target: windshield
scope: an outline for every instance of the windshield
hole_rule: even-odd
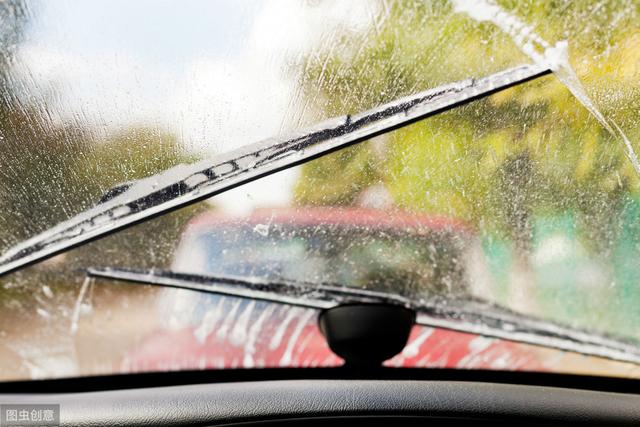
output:
[[[457,288],[459,294],[469,285],[473,259],[471,237],[458,225],[442,220],[435,222],[430,218],[407,217],[413,224],[400,221],[385,221],[378,212],[360,209],[320,209],[316,208],[301,212],[273,211],[266,217],[255,216],[245,221],[218,223],[205,215],[183,234],[181,245],[174,258],[172,270],[218,276],[266,277],[275,280],[286,280],[324,284],[348,284],[353,287],[393,292],[416,298],[428,296],[428,292],[446,294]]]
[[[342,362],[328,350],[316,325],[317,310],[242,298],[139,286],[86,276],[89,267],[168,269],[180,272],[345,286],[395,294],[416,301],[481,301],[550,323],[640,346],[640,270],[636,267],[640,251],[639,142],[640,18],[634,1],[358,1],[105,2],[8,0],[0,6],[0,255],[88,209],[128,195],[129,184],[183,164],[197,164],[268,138],[288,135],[335,117],[358,118],[359,113],[445,84],[488,76],[523,64],[545,64],[554,72],[225,192],[0,277],[0,380],[156,370],[275,367],[336,366]],[[531,370],[640,376],[638,366],[508,341],[509,323],[499,338],[417,325],[403,354],[387,362],[391,366]]]

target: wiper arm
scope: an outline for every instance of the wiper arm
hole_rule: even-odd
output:
[[[119,186],[107,192],[98,205],[46,231],[11,248],[0,256],[0,276],[130,226],[169,212],[263,177],[300,164],[334,151],[366,140],[477,99],[550,73],[550,68],[542,65],[524,65],[478,79],[469,79],[445,85],[391,102],[362,113],[335,118],[288,137],[267,139],[215,157],[188,165],[182,164],[153,176]]]
[[[576,329],[569,328],[511,311],[495,305],[475,299],[469,299],[418,301],[394,294],[350,287],[282,280],[276,281],[253,277],[225,276],[210,276],[161,270],[142,270],[111,268],[91,268],[87,270],[88,276],[134,283],[191,290],[200,292],[254,299],[323,310],[350,303],[381,303],[402,305],[417,312],[416,323],[425,326],[440,328],[568,351],[625,362],[640,364],[640,348],[634,344]]]

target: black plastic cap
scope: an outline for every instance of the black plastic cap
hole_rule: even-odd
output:
[[[345,360],[345,366],[351,366],[374,367],[379,366],[386,360],[391,358],[402,351],[408,340],[411,329],[415,322],[415,313],[411,310],[402,306],[381,304],[348,304],[325,310],[319,315],[319,327],[333,352]]]

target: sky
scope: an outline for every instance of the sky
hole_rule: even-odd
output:
[[[337,28],[360,31],[370,24],[374,6],[371,2],[264,0],[173,1],[157,0],[61,1],[31,1],[32,20],[18,56],[27,82],[43,93],[56,92],[56,110],[52,115],[62,121],[75,120],[94,129],[97,135],[108,135],[137,125],[177,134],[187,150],[207,155],[225,152],[242,145],[295,130],[323,117],[310,117],[305,112],[305,101],[299,92],[298,82],[304,58],[321,44],[331,43]],[[297,170],[281,173],[217,197],[214,202],[230,212],[243,213],[256,207],[288,204]]]

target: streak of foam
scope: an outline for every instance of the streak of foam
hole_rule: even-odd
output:
[[[482,353],[490,347],[496,340],[482,336],[478,336],[470,341],[468,345],[468,352],[464,357],[460,359],[456,366],[458,368],[470,368],[475,367],[482,362]]]
[[[211,333],[214,331],[216,325],[222,316],[223,312],[223,307],[225,303],[225,297],[221,297],[218,302],[218,303],[214,308],[207,311],[200,325],[194,332],[195,337],[200,344],[203,344]]]
[[[288,342],[284,353],[279,363],[280,367],[286,367],[291,366],[293,351],[298,340],[304,328],[309,322],[314,314],[315,314],[315,310],[310,309],[306,309],[303,315],[301,315],[290,337]]]
[[[298,307],[287,307],[287,313],[284,320],[280,323],[271,340],[269,344],[269,349],[274,350],[279,347],[282,341],[284,335],[288,326],[295,317],[302,312],[302,309]]]
[[[405,358],[412,358],[418,356],[421,348],[425,341],[433,334],[434,330],[433,328],[424,327],[424,328],[420,335],[418,336],[405,347],[402,352],[402,356]]]
[[[251,368],[255,367],[255,361],[253,356],[256,350],[256,343],[259,338],[262,331],[262,328],[266,319],[271,316],[275,309],[275,305],[271,304],[261,312],[257,320],[252,325],[248,332],[247,338],[245,342],[244,351],[243,368]]]
[[[451,0],[455,12],[464,13],[477,22],[491,22],[512,38],[517,47],[537,64],[547,65],[574,96],[611,135],[623,143],[625,154],[632,164],[636,172],[640,177],[640,161],[628,137],[616,123],[604,116],[586,92],[569,61],[568,54],[568,44],[566,40],[558,42],[553,46],[536,34],[533,28],[517,17],[501,8],[498,4],[490,0]]]
[[[239,300],[235,302],[230,311],[225,317],[220,328],[217,332],[216,336],[218,340],[225,340],[231,327],[231,326],[235,319],[240,306],[243,300]]]
[[[230,343],[235,346],[241,346],[246,342],[248,333],[249,325],[250,318],[256,304],[256,300],[252,300],[245,308],[238,318],[234,326],[231,331],[229,338]]]
[[[93,279],[87,276],[84,280],[79,292],[71,317],[70,334],[74,335],[77,333],[80,315],[81,315],[82,303],[84,299],[85,294],[89,285],[93,280]]]

